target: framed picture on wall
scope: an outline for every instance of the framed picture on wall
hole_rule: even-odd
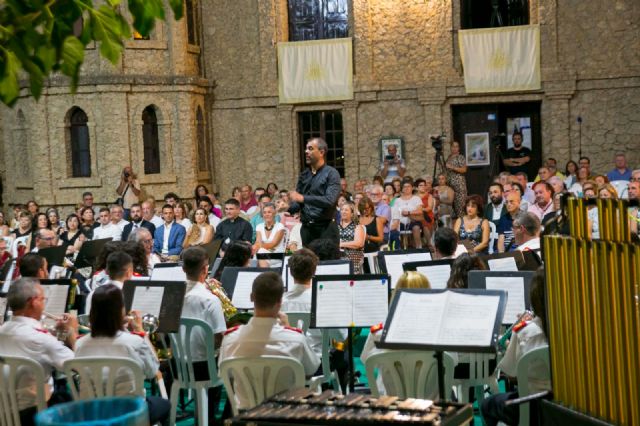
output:
[[[379,145],[380,163],[384,162],[387,157],[393,155],[394,149],[395,146],[395,155],[398,159],[405,160],[404,143],[403,139],[399,137],[382,137],[379,141]],[[391,146],[391,153],[389,150]]]
[[[481,133],[469,133],[465,134],[465,153],[466,161],[468,166],[485,166],[490,164],[490,141],[488,132]]]

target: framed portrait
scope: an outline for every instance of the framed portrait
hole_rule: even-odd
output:
[[[379,159],[381,163],[384,161],[386,156],[389,155],[389,146],[395,146],[397,151],[396,155],[401,159],[406,161],[404,153],[404,142],[402,138],[396,137],[384,137],[379,140]]]
[[[468,166],[485,166],[490,164],[490,140],[488,131],[483,133],[469,133],[465,134],[465,153],[466,161]]]

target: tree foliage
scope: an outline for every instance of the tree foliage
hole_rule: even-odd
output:
[[[76,88],[86,46],[94,40],[98,45],[100,54],[114,64],[119,60],[124,48],[124,40],[131,37],[131,25],[125,16],[127,9],[133,19],[132,28],[145,37],[154,27],[156,19],[165,19],[165,8],[163,0],[128,0],[126,5],[116,0],[0,0],[0,100],[11,107],[19,97],[21,78],[29,81],[29,92],[37,99],[41,95],[44,81],[51,73],[58,72],[71,78],[72,91]],[[167,0],[175,18],[181,19],[183,11],[183,0]]]

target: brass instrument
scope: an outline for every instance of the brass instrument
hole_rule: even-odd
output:
[[[227,321],[235,315],[237,314],[237,309],[232,303],[225,291],[220,282],[213,278],[207,278],[205,281],[205,285],[212,294],[219,298],[222,305],[225,318]]]
[[[156,332],[158,328],[159,324],[159,319],[154,315],[149,313],[145,313],[142,317],[142,327],[145,332],[150,335]],[[132,323],[135,318],[131,311],[125,318],[127,322]]]

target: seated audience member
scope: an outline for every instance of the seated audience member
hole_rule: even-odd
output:
[[[321,361],[310,347],[306,337],[300,330],[289,326],[287,315],[281,312],[282,298],[284,290],[281,275],[275,272],[266,272],[259,275],[255,280],[252,287],[251,298],[254,304],[254,315],[247,324],[232,328],[225,333],[220,350],[219,362],[238,357],[257,357],[263,355],[273,355],[290,357],[301,362],[308,377],[318,369]],[[248,408],[248,401],[245,395],[245,390],[240,386],[236,386],[236,393],[239,409]],[[283,373],[278,379],[276,390],[280,391],[285,390],[292,385],[292,378]]]
[[[450,277],[447,283],[447,288],[453,289],[468,288],[468,272],[471,270],[486,270],[485,266],[477,255],[473,254],[463,253],[454,260],[451,266],[451,272]]]
[[[553,202],[552,198],[553,190],[552,186],[547,181],[541,181],[534,184],[533,188],[535,195],[535,202],[529,206],[528,212],[533,213],[540,221],[547,214],[553,211]]]
[[[52,230],[59,236],[65,231],[65,223],[60,221],[58,210],[54,208],[49,208],[46,212],[49,224],[48,228]],[[0,215],[2,215],[2,212],[0,212]]]
[[[629,207],[628,212],[630,224],[631,233],[639,234],[640,228],[640,208],[636,206],[637,207]],[[629,182],[628,187],[628,200],[640,200],[640,180],[634,180]]]
[[[45,370],[45,383],[35,383],[33,376],[24,371],[18,379],[16,397],[22,426],[30,426],[35,424],[33,417],[37,412],[35,399],[36,387],[45,387],[45,399],[50,402],[61,402],[57,395],[52,396],[51,375],[54,370],[61,370],[64,362],[74,357],[74,349],[78,325],[77,320],[73,315],[65,314],[61,320],[57,322],[56,327],[65,332],[66,338],[64,342],[59,341],[56,337],[43,330],[41,320],[45,307],[46,301],[44,289],[35,278],[21,278],[10,286],[7,297],[8,307],[14,312],[11,320],[4,323],[0,328],[0,355],[9,356],[21,356],[37,361]]]
[[[155,253],[153,253],[153,245],[154,243],[153,236],[148,229],[144,228],[140,228],[135,230],[129,235],[128,240],[142,243],[146,253],[147,257],[148,265],[148,269],[152,270],[156,264],[161,262],[160,257]]]
[[[66,230],[60,234],[61,243],[66,247],[66,254],[71,255],[79,251],[86,238],[80,230],[80,221],[78,216],[75,213],[68,216],[66,220]]]
[[[43,257],[37,254],[33,253],[27,253],[20,259],[19,264],[20,276],[24,277],[42,279],[48,279],[48,267],[47,260]]]
[[[32,218],[31,214],[25,211],[23,211],[18,214],[18,226],[12,231],[11,236],[15,238],[19,238],[32,235]]]
[[[610,182],[615,181],[622,180],[629,181],[632,176],[632,171],[627,167],[627,163],[626,158],[624,153],[616,153],[614,162],[615,166],[612,170],[607,173],[607,177]]]
[[[122,251],[116,251],[108,255],[106,262],[106,271],[109,278],[109,281],[102,285],[112,284],[122,290],[125,281],[130,280],[133,275],[133,261],[130,255]],[[88,296],[86,302],[86,313],[91,312],[92,297],[97,289],[96,287]],[[122,245],[119,246],[121,249]]]
[[[482,198],[477,195],[471,195],[467,197],[465,205],[465,214],[454,222],[453,230],[458,234],[460,243],[464,244],[468,249],[481,254],[487,250],[489,243],[489,239],[490,229],[488,220],[484,219],[483,214]]]
[[[391,235],[390,240],[395,247],[391,247],[396,249],[400,248],[400,234],[404,231],[408,231],[412,233],[414,246],[416,248],[422,248],[421,235],[423,212],[423,207],[422,200],[417,196],[413,194],[413,186],[411,181],[405,179],[402,183],[402,192],[399,198],[396,199],[392,211]]]
[[[213,240],[214,234],[214,227],[209,224],[209,215],[205,209],[198,207],[194,213],[194,222],[189,230],[183,244],[183,248],[194,246],[207,244]]]
[[[111,222],[115,225],[120,229],[121,235],[125,226],[130,223],[122,217],[124,217],[124,210],[122,206],[118,205],[113,205],[110,209]]]
[[[540,240],[539,236],[540,230],[540,221],[537,216],[531,213],[524,213],[524,212],[517,215],[513,221],[513,237],[517,246],[517,250],[521,251],[534,250],[540,250]]]
[[[497,226],[501,217],[507,214],[506,205],[505,207],[504,189],[503,185],[499,183],[492,183],[489,188],[489,203],[485,206],[484,218],[492,222]]]
[[[99,221],[95,221],[95,216],[99,215],[99,209],[97,215],[94,213],[94,209],[91,207],[84,207],[79,210],[79,215],[81,222],[80,230],[86,238],[90,240],[93,239],[93,233],[94,229],[101,225]]]
[[[520,184],[524,191],[522,195],[522,199],[528,203],[531,204],[535,202],[535,194],[532,189],[528,185],[528,175],[524,172],[519,172],[514,175]]]
[[[126,241],[131,233],[133,231],[139,228],[146,228],[153,235],[156,229],[154,224],[148,221],[143,218],[141,204],[136,203],[131,206],[130,213],[130,221],[123,229],[122,236],[122,240]]]
[[[273,203],[268,202],[262,205],[262,210],[263,222],[258,224],[256,228],[256,240],[252,251],[256,254],[285,253],[286,230],[283,224],[276,222],[275,207]],[[273,263],[268,260],[259,260],[259,266],[264,267],[268,267]],[[275,262],[280,263],[280,261],[274,260]]]
[[[206,251],[200,247],[189,247],[182,253],[183,269],[187,277],[187,288],[183,304],[182,317],[193,318],[202,320],[210,326],[214,336],[214,346],[216,350],[220,345],[223,334],[226,330],[226,325],[223,307],[219,298],[212,294],[205,282],[208,275],[209,266],[208,255]],[[193,330],[189,344],[191,348],[195,380],[200,381],[209,380],[208,362],[216,362],[212,359],[207,361],[207,347],[210,343],[206,341],[202,328],[198,327]],[[210,419],[214,419],[221,393],[221,387],[208,390],[208,403]]]
[[[26,206],[27,210],[32,216],[32,217],[36,217],[36,216],[39,212],[39,206],[37,202],[33,200],[31,200],[27,202]]]
[[[232,198],[225,202],[225,213],[226,219],[219,224],[215,234],[214,239],[223,241],[221,248],[221,256],[223,256],[231,242],[241,240],[251,243],[251,241],[253,230],[249,222],[240,217],[240,203],[236,200]]]
[[[583,187],[585,183],[589,181],[589,169],[585,167],[580,167],[577,172],[576,179],[575,181],[569,189],[569,191],[573,193],[576,197],[583,197],[584,188]]]
[[[211,200],[208,196],[200,199],[199,202],[198,207],[203,209],[207,212],[208,222],[213,228],[215,230],[222,220],[211,210],[215,208]]]
[[[502,253],[506,251],[511,251],[517,247],[513,238],[513,222],[516,216],[521,213],[520,204],[521,200],[520,195],[516,190],[507,195],[506,200],[506,206],[507,214],[502,217],[499,222],[497,228],[497,233],[499,234],[497,247],[499,252]]]
[[[521,322],[515,326],[505,354],[497,366],[500,371],[510,377],[516,377],[518,364],[524,355],[537,348],[548,345],[548,341],[546,336],[545,289],[544,274],[540,269],[534,276],[530,292],[531,303],[534,313],[534,318]],[[488,426],[497,426],[499,421],[510,425],[519,425],[519,405],[505,405],[506,401],[518,398],[518,391],[496,394],[483,401],[480,407],[483,419]],[[531,365],[528,371],[528,380],[531,393],[551,390],[550,373],[547,366],[540,360]],[[534,420],[529,424],[538,424],[536,405],[531,405],[530,414]]]
[[[256,230],[258,225],[264,222],[263,213],[263,208],[266,203],[272,204],[272,198],[266,193],[261,195],[258,201],[258,210],[256,214],[251,217],[250,221],[253,231],[252,238],[252,242],[256,242]],[[280,219],[279,216],[275,216],[274,219],[278,223]],[[275,210],[275,204],[274,207]]]
[[[396,289],[427,289],[431,288],[429,281],[423,274],[415,271],[405,271],[397,282]],[[383,323],[372,327],[363,348],[360,358],[363,363],[372,355],[380,353],[386,353],[394,350],[384,349],[380,349],[375,346],[375,342],[379,342],[382,334]],[[389,376],[390,374],[389,369],[383,368],[378,374],[376,381],[380,394],[393,396],[398,395],[398,390]],[[438,386],[436,369],[433,368],[425,384],[428,399],[437,399],[438,395]]]
[[[183,202],[179,202],[174,205],[174,212],[175,222],[181,225],[185,228],[186,232],[188,233],[192,225],[192,221],[187,217],[188,211],[186,206]]]
[[[560,178],[556,176],[552,176],[552,177],[547,180],[547,181],[551,186],[553,189],[553,193],[556,194],[564,192],[566,189],[564,185],[564,181]]]
[[[227,248],[227,251],[221,261],[219,266],[214,275],[214,279],[220,280],[223,271],[225,267],[245,267],[249,266],[252,254],[252,246],[246,241],[239,240],[231,242]]]
[[[439,227],[434,234],[435,260],[444,259],[453,259],[458,243],[458,236],[452,229],[444,227]]]
[[[99,215],[99,221],[100,225],[93,229],[93,240],[101,239],[110,238],[115,241],[120,241],[122,232],[120,226],[114,225],[111,221],[111,214],[109,208],[101,208]]]
[[[168,204],[164,204],[162,211],[164,222],[162,226],[156,228],[154,236],[154,252],[160,255],[161,259],[166,260],[170,257],[178,257],[182,251],[184,240],[186,236],[185,228],[181,225],[174,222],[174,211],[172,206]]]
[[[146,379],[153,379],[158,371],[160,365],[153,346],[142,327],[142,313],[138,311],[132,311],[133,320],[128,323],[125,319],[125,310],[124,297],[121,289],[113,284],[107,284],[95,290],[93,294],[89,320],[92,332],[78,341],[75,354],[76,358],[91,357],[123,357],[133,360],[140,366]],[[165,422],[168,418],[171,406],[169,401],[157,396],[149,396],[147,400],[150,424]],[[126,369],[117,372],[115,396],[127,396],[136,395],[132,377]],[[86,388],[91,385],[80,382],[80,394],[87,398],[91,397],[93,392]]]
[[[157,228],[163,225],[164,222],[162,218],[156,214],[155,207],[155,201],[152,199],[148,199],[141,204],[142,216],[144,220],[150,222]]]
[[[52,247],[56,247],[58,244],[58,238],[57,234],[53,231],[46,228],[42,228],[37,230],[34,234],[35,240],[34,248],[31,252],[37,253],[39,250]]]
[[[179,202],[180,202],[180,197],[176,194],[172,192],[171,192],[164,194],[163,200],[166,206],[167,203],[173,207]]]
[[[99,213],[99,208],[96,206],[94,206],[94,199],[93,194],[89,191],[85,191],[82,195],[82,200],[81,209],[87,207],[92,208],[96,217]]]
[[[253,215],[258,209],[258,203],[256,199],[252,193],[252,187],[249,185],[245,185],[241,187],[240,192],[239,208],[243,213],[249,217]],[[226,204],[225,207],[226,210]]]

